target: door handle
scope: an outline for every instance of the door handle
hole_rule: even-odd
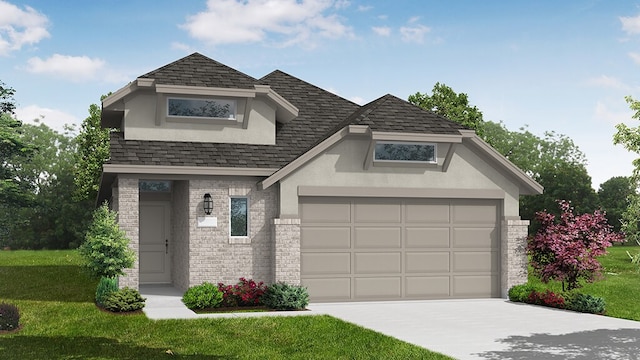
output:
[[[168,254],[168,239],[166,239],[165,242],[165,254]]]

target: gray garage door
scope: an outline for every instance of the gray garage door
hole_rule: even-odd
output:
[[[301,198],[300,208],[302,225],[301,232],[301,276],[303,285],[307,286],[312,301],[341,301],[500,297],[500,235],[498,222],[500,211],[499,202],[494,200],[396,199],[340,198],[310,198]]]

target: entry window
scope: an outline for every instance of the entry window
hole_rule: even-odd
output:
[[[391,162],[412,162],[433,163],[437,163],[436,154],[436,144],[421,143],[377,142],[375,146],[374,155],[374,161]]]
[[[236,104],[235,100],[217,99],[175,98],[167,98],[167,116],[172,117],[185,117],[200,118],[223,119],[236,120]]]
[[[248,237],[248,217],[249,201],[248,197],[231,197],[230,200],[230,237]]]

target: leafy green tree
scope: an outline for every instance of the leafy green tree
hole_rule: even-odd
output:
[[[124,231],[119,228],[116,218],[117,213],[109,209],[106,203],[96,209],[93,214],[93,219],[86,234],[85,242],[79,248],[80,254],[85,258],[88,268],[93,275],[97,278],[105,277],[109,278],[124,275],[123,269],[129,268],[133,265],[135,258],[135,254],[133,250],[129,248],[129,240],[126,236]]]
[[[422,108],[433,112],[465,126],[476,131],[480,137],[484,137],[484,124],[482,112],[475,106],[470,106],[467,94],[463,93],[457,93],[450,87],[439,82],[434,85],[431,95],[418,92],[408,97],[409,102]]]
[[[622,215],[622,229],[625,233],[627,241],[640,243],[640,194],[636,193],[630,196],[627,208]],[[621,145],[627,150],[640,154],[640,126],[633,127],[627,126],[624,122],[616,125],[616,132],[613,138],[614,144]],[[634,168],[632,175],[630,179],[632,187],[637,190],[640,185],[640,157],[632,161]],[[630,96],[624,98],[633,112],[632,119],[640,120],[640,101],[636,100]]]
[[[617,177],[613,177],[600,185],[598,192],[598,196],[599,202],[602,208],[606,213],[606,217],[608,222],[614,229],[617,233],[621,231],[623,215],[628,206],[629,198],[636,195],[636,192],[631,179],[628,177],[619,176]]]
[[[5,114],[14,115],[16,107],[15,101],[13,96],[15,95],[15,91],[12,87],[8,87],[0,80],[0,113]]]
[[[101,128],[101,108],[95,104],[89,106],[89,115],[83,122],[81,126],[80,132],[76,138],[78,149],[75,164],[75,179],[76,191],[74,195],[75,199],[79,201],[88,201],[95,202],[99,188],[100,177],[102,172],[102,166],[105,160],[109,158],[110,147],[109,138],[110,129]]]

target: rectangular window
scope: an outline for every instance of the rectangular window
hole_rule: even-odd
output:
[[[172,117],[186,117],[209,118],[236,120],[236,103],[234,100],[216,99],[204,99],[182,98],[167,98],[167,116]]]
[[[139,180],[139,192],[171,192],[171,181],[144,180]]]
[[[377,142],[375,146],[374,155],[374,161],[396,161],[417,162],[436,163],[436,144],[416,143],[381,142]]]
[[[231,197],[230,200],[230,236],[235,237],[248,237],[248,211],[249,205],[247,197]]]

